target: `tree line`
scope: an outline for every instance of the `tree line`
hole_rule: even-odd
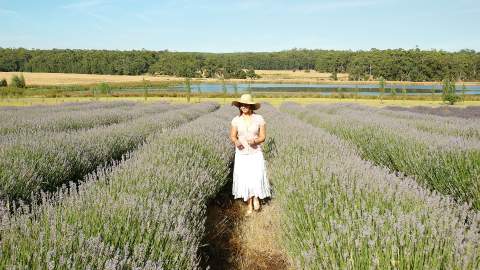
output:
[[[4,48],[0,48],[0,71],[49,72],[96,74],[138,75],[147,73],[154,74],[174,75],[182,77],[231,78],[256,78],[255,70],[312,70],[331,73],[334,80],[337,73],[348,73],[351,80],[366,80],[383,78],[387,80],[408,81],[440,81],[447,78],[454,81],[465,81],[480,80],[480,53],[473,50],[463,50],[455,52],[448,52],[440,50],[400,49],[358,51],[316,50],[296,49],[277,52],[216,53],[180,52],[139,50],[129,51],[99,50],[74,50],[66,49],[36,50]]]

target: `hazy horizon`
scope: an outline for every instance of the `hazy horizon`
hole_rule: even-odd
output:
[[[154,50],[144,48],[136,49],[122,49],[100,48],[37,48],[15,47],[4,47],[0,46],[0,48],[7,49],[15,49],[38,50],[93,50],[116,51],[142,51],[142,50],[155,52],[166,51],[170,52],[189,53],[200,53],[223,54],[248,53],[272,53],[288,51],[297,50],[308,50],[315,51],[313,50],[334,51],[352,51],[350,52],[370,51],[374,49],[381,50],[403,50],[407,51],[409,50],[413,50],[416,48],[375,48],[354,50],[348,49],[333,49],[311,48],[293,48],[281,50],[269,51],[230,51],[226,52],[214,51],[181,51],[168,49]],[[466,48],[455,50],[446,50],[438,48],[429,48],[431,49],[418,48],[419,50],[424,51],[434,51],[455,52],[459,52],[462,50],[472,50],[476,52],[480,52],[476,50],[470,48]]]

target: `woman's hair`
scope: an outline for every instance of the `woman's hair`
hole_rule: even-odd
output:
[[[248,104],[247,104],[243,104],[249,107],[252,112],[253,115],[255,113],[254,109],[253,111],[254,105]],[[239,115],[240,117],[243,113],[239,105],[238,109],[239,107]]]

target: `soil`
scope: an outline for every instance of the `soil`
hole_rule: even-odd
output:
[[[231,194],[231,181],[223,189],[210,203],[207,210],[206,233],[205,241],[206,243],[202,250],[202,268],[215,270],[216,269],[290,269],[288,261],[280,248],[279,241],[278,211],[276,208],[274,200],[262,201],[262,205],[261,210],[245,217],[247,206],[241,199],[234,200]]]

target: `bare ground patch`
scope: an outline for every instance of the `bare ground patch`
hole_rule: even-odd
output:
[[[279,221],[279,210],[274,200],[266,201],[262,202],[262,207],[260,212],[255,212],[250,216],[246,217],[246,204],[241,200],[233,200],[231,193],[231,184],[228,184],[219,194],[215,199],[211,201],[207,211],[206,234],[205,242],[207,243],[202,249],[203,261],[203,268],[217,269],[290,269],[287,258],[282,251],[279,239],[280,234]]]

